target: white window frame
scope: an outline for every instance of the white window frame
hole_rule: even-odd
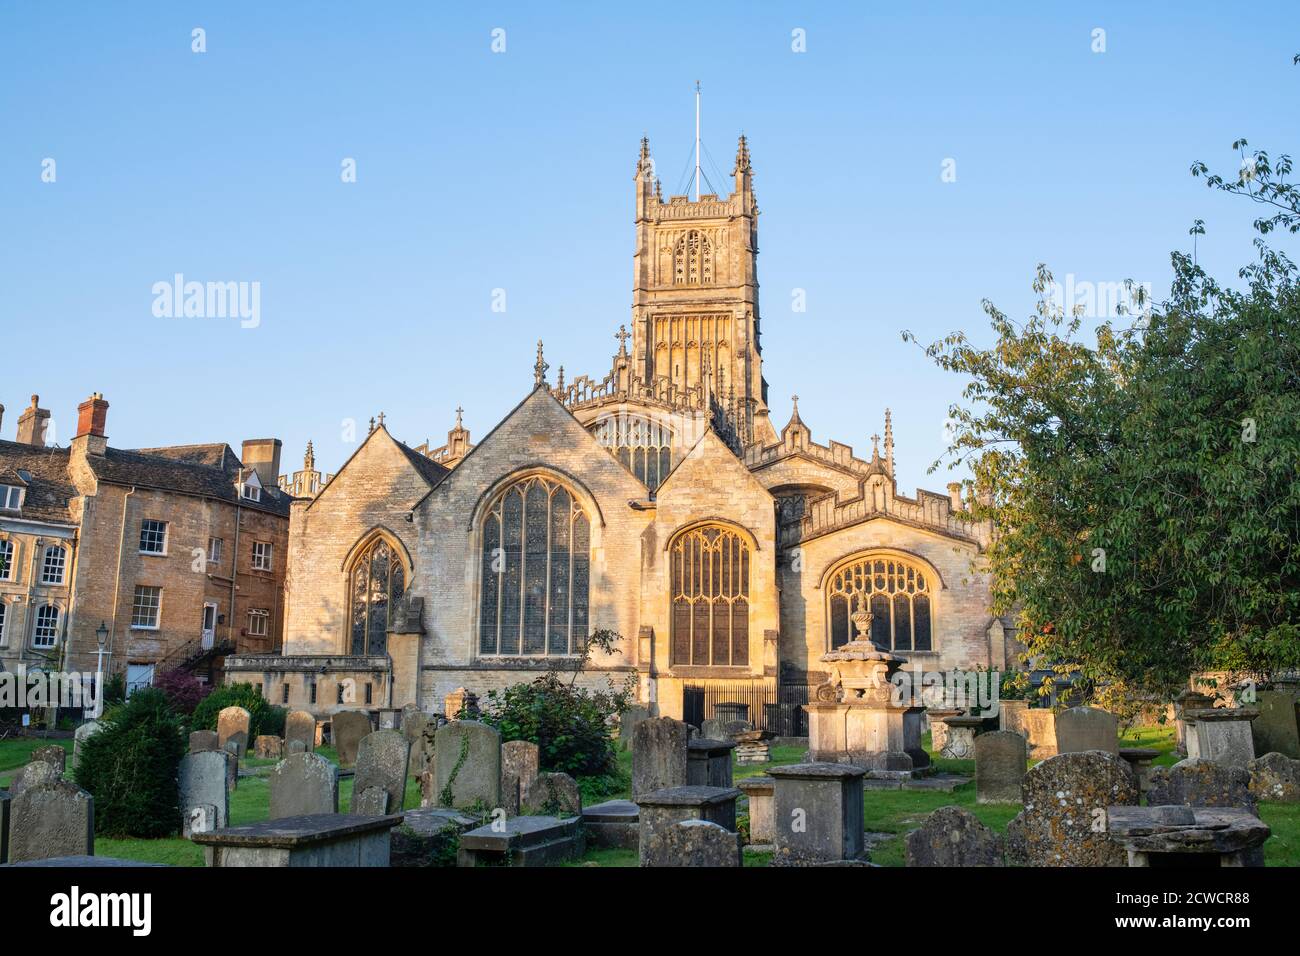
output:
[[[7,647],[6,630],[8,619],[8,605],[0,598],[0,647]]]
[[[241,484],[241,496],[243,499],[255,502],[260,502],[261,498],[261,487],[247,483]]]
[[[214,536],[210,536],[208,542],[207,563],[219,565],[223,555],[224,543],[224,539]]]
[[[15,578],[15,560],[16,548],[12,539],[0,539],[0,552],[4,552],[6,556],[5,562],[0,567],[0,581],[12,582]]]
[[[47,603],[39,606],[34,617],[31,646],[38,649],[50,649],[56,647],[58,643],[58,631],[61,615],[61,610],[57,604]],[[46,611],[52,612],[53,620],[43,624],[42,617]]]
[[[269,627],[270,613],[268,610],[255,608],[248,611],[248,636],[253,637],[269,637]],[[254,627],[254,621],[260,621],[261,631]]]
[[[131,630],[141,630],[156,631],[160,629],[161,613],[161,605],[163,593],[163,588],[159,586],[137,585],[133,594]],[[151,605],[140,605],[141,589],[156,592],[156,601]],[[138,624],[139,610],[153,610],[153,624]]]
[[[24,489],[20,486],[0,485],[0,510],[11,511],[21,511],[24,496]]]
[[[271,571],[273,567],[273,543],[254,541],[252,545],[252,569],[260,571]]]
[[[169,531],[169,523],[158,519],[142,519],[140,527],[139,553],[143,555],[163,556],[167,554]],[[161,540],[159,550],[145,549],[146,527],[147,525],[161,526]],[[157,533],[157,528],[151,528],[148,533],[152,535]]]
[[[61,545],[50,545],[45,548],[42,560],[41,581],[42,585],[64,585],[66,575],[67,549]],[[51,562],[57,553],[57,558]],[[51,574],[53,570],[57,574]]]
[[[128,663],[126,692],[128,697],[139,689],[151,687],[156,674],[154,663],[143,664],[133,663]],[[130,677],[133,670],[136,675],[135,680]]]

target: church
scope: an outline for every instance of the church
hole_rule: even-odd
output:
[[[837,441],[818,443],[797,409],[779,430],[770,418],[762,358],[757,257],[758,211],[749,146],[739,137],[731,193],[663,197],[646,140],[642,140],[635,175],[635,240],[632,316],[619,330],[609,373],[600,377],[551,375],[540,341],[531,375],[520,369],[520,402],[476,444],[458,419],[445,447],[409,446],[390,434],[381,414],[352,456],[323,484],[311,469],[281,481],[308,492],[291,505],[282,652],[226,658],[226,680],[259,682],[272,703],[308,709],[323,718],[340,709],[386,710],[412,704],[441,713],[445,696],[464,688],[480,697],[572,661],[596,629],[618,634],[617,654],[597,654],[578,679],[591,687],[635,681],[637,700],[656,714],[699,722],[718,703],[746,703],[749,720],[781,734],[799,734],[799,711],[830,677],[823,655],[854,638],[853,614],[867,609],[871,638],[926,672],[1004,668],[1015,659],[1011,626],[990,614],[989,578],[980,566],[993,529],[967,514],[958,487],[906,497],[895,487],[895,441],[888,409],[868,457]]]

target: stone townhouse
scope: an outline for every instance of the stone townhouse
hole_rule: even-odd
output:
[[[392,709],[411,702],[438,712],[446,695],[462,687],[479,694],[532,678],[554,663],[570,661],[594,629],[620,634],[617,655],[596,659],[583,681],[634,680],[638,698],[663,714],[694,719],[722,699],[749,703],[753,719],[773,724],[830,678],[822,656],[853,637],[852,614],[868,611],[872,638],[928,670],[1003,668],[1013,654],[1004,622],[991,616],[987,575],[981,567],[991,528],[969,518],[955,484],[945,493],[900,494],[894,480],[894,438],[888,410],[869,458],[838,442],[818,444],[797,409],[779,433],[770,420],[762,361],[757,272],[757,211],[749,150],[741,136],[730,196],[663,197],[644,140],[635,175],[635,249],[631,332],[622,326],[608,376],[551,380],[539,342],[531,391],[475,446],[459,422],[443,448],[409,447],[391,435],[381,416],[354,454],[314,496],[291,505],[284,654],[230,659],[228,678],[260,680],[272,696],[326,715],[340,708]]]
[[[17,441],[0,440],[0,664],[11,670],[18,666],[93,670],[99,658],[102,627],[104,671],[124,673],[130,686],[147,685],[158,672],[184,666],[205,679],[217,680],[226,654],[270,652],[281,644],[290,496],[277,489],[280,442],[270,438],[244,442],[242,456],[223,443],[129,450],[108,447],[106,433],[108,403],[97,393],[78,406],[78,429],[68,448],[46,446],[47,412],[36,398],[19,419]]]

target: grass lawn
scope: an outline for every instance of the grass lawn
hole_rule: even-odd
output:
[[[866,831],[894,834],[873,847],[871,860],[885,866],[904,866],[904,834],[920,825],[926,815],[941,806],[954,805],[965,808],[999,833],[1020,810],[1019,804],[977,804],[973,781],[950,793],[901,790],[867,790],[864,795],[864,823]],[[96,854],[180,866],[203,866],[203,849],[181,838],[148,840],[96,837]],[[1274,830],[1264,849],[1268,866],[1300,866],[1300,804],[1263,803],[1259,815]],[[269,809],[269,785],[266,776],[241,776],[237,790],[229,796],[232,826],[266,819]],[[1175,761],[1173,727],[1137,727],[1123,734],[1124,744],[1161,750],[1157,765],[1172,765]],[[54,741],[71,750],[72,740],[49,741],[26,739],[0,740],[0,784],[28,761],[32,750]],[[638,865],[636,850],[591,849],[571,866],[621,867]],[[733,771],[736,781],[765,773],[769,767],[801,762],[806,751],[801,747],[773,747],[771,764],[736,766]],[[630,799],[631,752],[619,751],[617,760],[625,788],[602,799]],[[934,758],[937,771],[973,776],[974,762]],[[404,808],[419,807],[419,783],[412,777],[407,783]],[[350,807],[353,781],[350,777],[340,781],[340,811]],[[770,861],[770,853],[745,852],[745,866],[766,866]],[[247,758],[240,765],[245,770],[265,770],[276,761]],[[316,751],[335,762],[338,757],[333,749],[324,745]],[[744,809],[737,814],[741,822],[748,820]]]
[[[73,746],[73,739],[9,738],[0,741],[0,786],[7,788],[15,773],[31,761],[32,750],[51,745],[63,746],[70,758]]]

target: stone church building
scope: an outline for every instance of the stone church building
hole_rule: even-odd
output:
[[[748,146],[740,137],[730,196],[662,197],[644,139],[636,170],[633,306],[607,376],[550,379],[540,343],[528,393],[492,431],[474,445],[459,420],[441,449],[407,447],[380,421],[338,472],[291,508],[284,653],[227,659],[227,679],[260,681],[269,699],[326,715],[342,708],[382,710],[415,702],[428,712],[442,711],[444,697],[462,686],[477,694],[534,678],[558,658],[572,657],[596,628],[622,635],[616,656],[598,655],[581,680],[600,685],[635,675],[638,699],[665,715],[699,719],[702,702],[751,700],[751,719],[762,722],[772,705],[805,703],[829,674],[821,655],[851,639],[850,614],[869,608],[873,638],[929,671],[1003,667],[1011,654],[1009,629],[990,615],[987,577],[977,569],[991,530],[964,513],[958,490],[900,495],[894,479],[894,439],[888,410],[869,458],[838,442],[818,444],[797,410],[779,431],[771,421],[763,371],[757,269],[757,208]]]

